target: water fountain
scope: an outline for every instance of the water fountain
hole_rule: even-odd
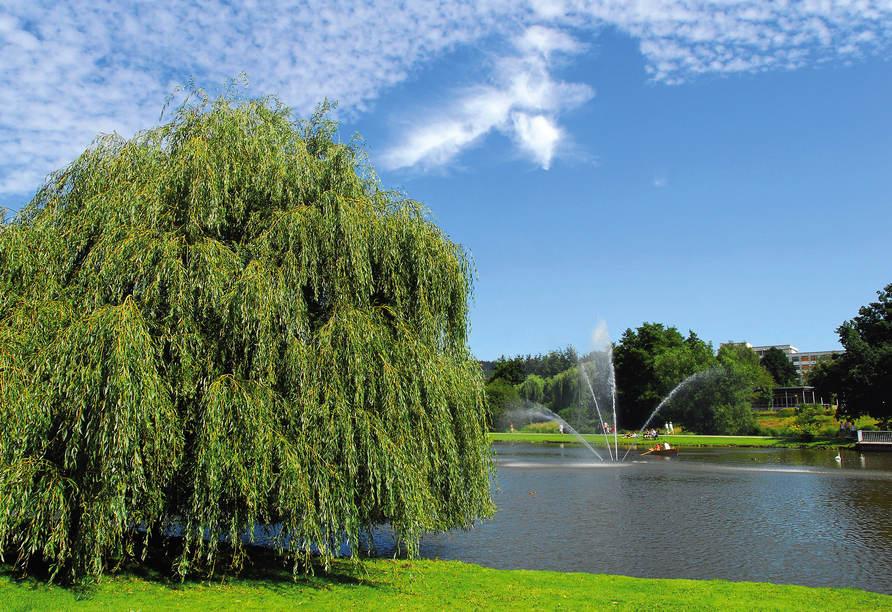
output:
[[[584,363],[580,362],[579,367],[580,371],[588,386],[590,392],[592,396],[598,417],[600,423],[604,423],[603,417],[601,413],[598,401],[585,368]],[[615,458],[611,452],[608,432],[604,430],[605,441],[610,459],[614,462],[618,457],[618,451]],[[614,424],[616,423],[615,414],[614,415]],[[613,446],[616,450],[616,445]],[[616,429],[614,425],[614,431]]]
[[[618,436],[616,427],[617,419],[617,390],[612,351],[612,344],[607,333],[605,324],[601,322],[592,335],[592,343],[598,348],[603,346],[603,351],[606,355],[607,373],[607,378],[612,406],[614,439],[612,450],[608,434],[604,431],[605,444],[611,461],[624,461],[631,450],[635,448],[640,437],[663,407],[688,386],[713,374],[714,369],[704,370],[693,374],[678,384],[658,405],[643,425],[623,456],[619,458]],[[535,411],[540,417],[546,417],[562,424],[582,443],[600,459],[604,461],[603,457],[572,427],[560,416],[542,406]],[[578,363],[581,377],[585,382],[594,404],[599,423],[606,425],[599,402],[583,360]]]
[[[534,407],[513,410],[509,412],[508,417],[515,421],[514,416],[523,416],[532,420],[544,422],[549,421],[556,421],[563,426],[597,457],[603,462],[604,459],[584,438],[581,434],[561,417],[557,414],[550,410],[540,404],[534,404]]]
[[[690,376],[677,385],[659,404],[639,431],[639,435],[646,430],[652,419],[656,416],[663,406],[669,402],[679,392],[693,382],[701,379],[709,375],[714,370],[711,369],[698,372]],[[638,437],[636,437],[623,456],[623,461],[628,454],[637,444]]]
[[[611,426],[614,432],[613,449],[606,429],[602,429],[610,461],[623,462],[631,451],[637,446],[637,442],[661,409],[687,387],[693,383],[711,375],[715,369],[705,370],[695,373],[678,384],[658,405],[643,425],[623,456],[619,457],[618,437],[617,430],[617,389],[611,342],[605,325],[602,321],[592,334],[592,343],[596,348],[597,353],[603,352],[605,356],[607,383],[611,400],[613,421]],[[601,461],[606,461],[583,436],[564,419],[554,412],[539,404],[535,404],[511,412],[519,417],[523,417],[542,422],[555,420],[573,435]],[[598,420],[602,427],[608,424],[604,419],[599,400],[586,367],[586,362],[580,359],[578,366],[581,377],[585,382],[593,401]]]

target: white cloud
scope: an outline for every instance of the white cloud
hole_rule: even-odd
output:
[[[532,116],[522,112],[516,112],[512,114],[512,122],[516,136],[524,150],[528,152],[543,169],[549,169],[555,148],[562,136],[562,130],[556,126],[554,120],[543,115]]]
[[[451,110],[436,109],[436,117],[422,116],[416,125],[411,126],[398,145],[384,155],[385,167],[396,168],[419,165],[429,168],[443,165],[455,157],[461,150],[478,142],[487,133],[496,130],[512,138],[531,159],[547,170],[564,133],[555,123],[559,111],[578,106],[595,95],[588,85],[556,82],[550,74],[550,58],[554,52],[577,51],[583,47],[567,34],[534,25],[514,40],[513,47],[518,54],[505,56],[495,61],[492,73],[494,85],[474,88],[459,94],[460,103],[452,105]]]
[[[391,153],[390,164],[445,163],[495,129],[508,135],[537,163],[547,167],[566,138],[558,124],[561,113],[592,97],[590,85],[563,83],[552,75],[558,61],[586,51],[578,33],[613,27],[639,40],[652,80],[672,84],[691,80],[701,74],[790,69],[826,61],[846,61],[873,53],[888,56],[892,39],[892,4],[887,0],[455,0],[232,0],[150,2],[146,0],[5,0],[0,13],[0,196],[33,192],[45,174],[71,160],[102,130],[126,134],[157,123],[159,104],[174,86],[195,75],[197,83],[212,86],[244,71],[252,79],[252,92],[278,92],[284,101],[303,114],[324,97],[340,100],[341,113],[358,114],[368,110],[381,92],[409,78],[428,63],[466,44],[494,50],[508,40],[510,49],[483,59],[492,70],[480,86],[456,92],[458,98],[407,135],[407,147]]]

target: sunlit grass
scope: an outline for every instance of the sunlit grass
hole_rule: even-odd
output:
[[[65,588],[27,578],[21,579],[7,569],[0,577],[0,600],[5,611],[20,612],[35,610],[77,611],[112,610],[148,612],[159,610],[333,610],[339,612],[354,610],[514,610],[709,611],[871,611],[892,610],[892,597],[850,589],[819,589],[758,583],[734,583],[723,581],[655,580],[577,573],[494,570],[454,561],[373,560],[366,563],[364,571],[346,562],[336,561],[327,575],[317,568],[316,576],[292,578],[290,573],[275,571],[256,573],[249,578],[188,579],[184,582],[128,573],[104,577],[101,582],[87,587]]]
[[[852,442],[843,443],[837,438],[819,439],[806,443],[791,437],[751,436],[736,436],[660,435],[659,442],[669,442],[672,446],[687,447],[769,447],[783,448],[787,447],[830,448],[846,448],[852,446]],[[502,441],[567,444],[579,443],[578,439],[571,434],[491,433],[489,438],[493,441]],[[617,441],[620,448],[627,448],[635,444],[636,448],[645,449],[654,443],[639,436],[636,444],[634,440],[619,437]],[[586,434],[582,437],[593,446],[605,445],[604,435]],[[610,435],[609,442],[612,447],[615,439]]]

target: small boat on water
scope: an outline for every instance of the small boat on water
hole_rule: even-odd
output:
[[[664,446],[655,446],[642,453],[642,456],[651,454],[661,456],[677,456],[679,451],[678,447],[673,447],[667,448]]]

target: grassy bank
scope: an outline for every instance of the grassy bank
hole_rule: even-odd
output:
[[[892,610],[892,597],[849,589],[818,589],[757,583],[733,583],[721,581],[655,580],[573,573],[491,570],[462,562],[377,560],[367,562],[365,573],[346,562],[337,563],[330,573],[292,580],[290,573],[273,571],[255,572],[249,577],[178,582],[136,572],[104,578],[100,584],[78,588],[63,588],[28,578],[19,578],[7,568],[0,575],[0,607],[11,612],[44,610],[86,612],[112,610],[148,612],[164,610],[224,611],[235,610],[371,610],[516,610],[705,611],[834,611],[847,612]]]
[[[854,447],[853,441],[844,442],[837,438],[816,439],[810,442],[803,442],[794,438],[761,436],[710,436],[688,435],[660,436],[659,442],[669,442],[672,446],[689,447],[749,447],[845,449]],[[571,434],[501,433],[490,433],[490,440],[497,441],[533,442],[540,443],[579,443],[578,439]],[[582,437],[592,445],[604,445],[604,435],[587,434]],[[653,445],[654,441],[639,439],[635,449],[646,450],[649,445]],[[618,441],[620,448],[628,448],[634,441],[619,437]],[[610,441],[612,447],[614,439],[611,435]]]

